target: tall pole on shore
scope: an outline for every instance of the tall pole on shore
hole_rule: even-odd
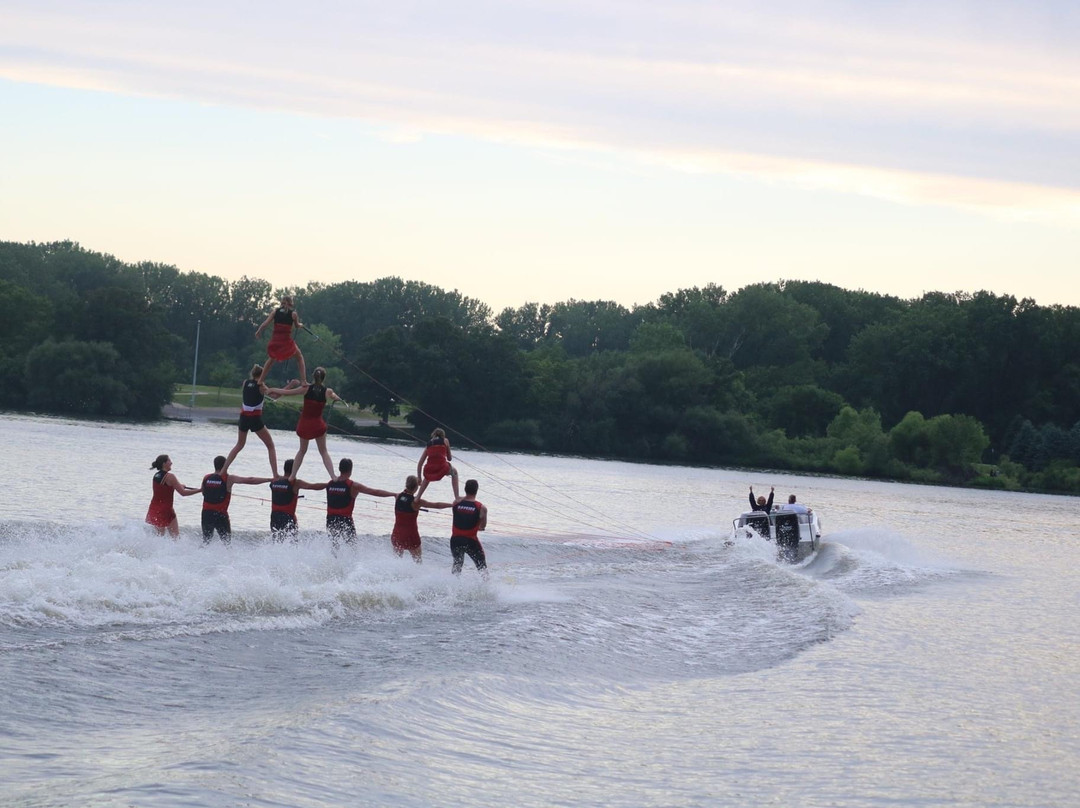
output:
[[[194,363],[191,396],[191,409],[195,409],[196,383],[199,347],[199,340],[201,328],[201,320],[197,320],[197,327],[195,347]]]

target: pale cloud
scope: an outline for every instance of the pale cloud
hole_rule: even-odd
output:
[[[0,8],[0,77],[17,81],[359,119],[375,123],[388,141],[413,143],[426,133],[451,134],[549,149],[601,151],[679,170],[727,173],[914,204],[942,205],[1007,218],[1041,219],[1071,226],[1080,225],[1080,55],[1066,44],[1076,21],[1059,4],[951,4],[905,4],[909,17],[880,4],[620,3],[486,3],[319,4],[303,10],[286,3],[87,4],[15,0]]]

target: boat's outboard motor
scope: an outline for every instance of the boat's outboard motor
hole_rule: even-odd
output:
[[[776,530],[776,541],[778,549],[778,558],[791,564],[798,560],[799,533],[798,514],[792,513],[782,513],[774,516],[774,522]]]
[[[759,515],[750,516],[745,519],[745,526],[753,529],[757,534],[766,539],[770,539],[770,522],[768,516],[763,513]]]

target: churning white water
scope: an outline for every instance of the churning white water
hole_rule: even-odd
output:
[[[10,416],[0,421],[5,448],[0,547],[0,805],[384,806],[710,806],[715,805],[946,806],[1067,806],[1080,794],[1080,585],[1076,499],[823,478],[454,451],[463,478],[476,477],[491,516],[484,540],[492,576],[450,575],[447,512],[421,513],[424,564],[394,557],[389,547],[393,500],[358,500],[359,541],[334,551],[323,530],[324,498],[315,492],[302,501],[298,542],[270,543],[265,487],[235,487],[232,545],[203,545],[198,532],[200,497],[176,499],[182,533],[178,542],[155,535],[141,523],[150,497],[150,460],[167,451],[181,480],[194,486],[235,439],[234,428],[203,424],[136,427]],[[823,515],[824,543],[818,555],[795,567],[778,564],[772,546],[744,536],[726,543],[749,486],[796,494]],[[331,438],[331,453],[355,460],[354,480],[397,491],[419,455],[413,448]],[[262,444],[251,440],[233,470],[251,476],[268,473]],[[324,479],[318,456],[309,452],[300,477]],[[295,450],[294,436],[275,432],[283,458]],[[449,499],[449,482],[440,482],[430,496]]]

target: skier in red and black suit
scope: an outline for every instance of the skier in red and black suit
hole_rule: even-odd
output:
[[[217,456],[214,460],[215,472],[207,475],[203,478],[201,489],[203,496],[203,507],[201,524],[204,544],[209,543],[216,530],[223,542],[227,544],[231,541],[231,525],[228,513],[228,508],[231,501],[231,491],[234,484],[261,484],[270,482],[272,478],[242,477],[228,474],[223,470],[227,459],[223,456]]]
[[[321,490],[327,488],[327,483],[311,483],[291,478],[293,459],[287,459],[284,464],[284,476],[270,481],[271,497],[271,506],[270,525],[272,537],[280,542],[287,536],[295,537],[298,531],[298,523],[295,515],[300,489]]]
[[[343,538],[351,544],[356,538],[355,524],[352,517],[356,496],[361,493],[377,497],[394,497],[393,492],[371,488],[350,479],[353,466],[351,459],[343,457],[339,463],[339,475],[326,486],[327,506],[326,529],[336,545],[338,539]]]
[[[266,387],[259,381],[263,368],[257,364],[252,367],[250,378],[242,384],[242,402],[238,425],[237,442],[227,455],[223,472],[227,471],[234,459],[245,446],[248,432],[254,432],[267,447],[273,477],[279,476],[275,448],[272,437],[262,418]]]
[[[290,476],[295,476],[298,472],[311,440],[315,440],[330,478],[335,477],[332,460],[326,446],[327,424],[322,415],[327,401],[343,401],[332,389],[324,385],[326,371],[321,366],[313,371],[313,384],[302,383],[284,388],[271,388],[266,392],[273,397],[304,394],[303,408],[295,430],[300,440],[300,447],[294,459],[293,471]]]
[[[178,521],[173,505],[174,492],[184,496],[189,496],[199,493],[201,489],[184,486],[171,471],[172,462],[168,455],[161,454],[153,462],[151,468],[156,469],[152,484],[153,496],[145,520],[149,524],[154,527],[158,534],[163,535],[167,531],[174,538],[179,535]]]
[[[465,497],[453,505],[453,525],[450,546],[453,559],[452,570],[453,574],[460,574],[466,554],[470,557],[483,577],[487,578],[486,556],[477,535],[479,531],[485,530],[487,522],[487,508],[475,498],[478,491],[478,481],[469,479],[465,485]]]
[[[294,308],[291,296],[286,295],[281,298],[281,305],[267,317],[265,321],[257,328],[255,335],[257,339],[272,322],[273,328],[271,339],[267,346],[267,360],[258,381],[264,382],[274,361],[285,361],[294,356],[297,358],[298,370],[301,381],[307,383],[305,359],[294,341],[294,329],[303,327]]]
[[[418,513],[420,508],[435,509],[453,508],[453,503],[430,502],[417,497],[418,480],[416,476],[411,475],[406,478],[405,489],[395,496],[395,522],[391,537],[392,549],[400,558],[407,550],[418,564],[422,561],[421,538],[418,529]]]
[[[448,472],[451,476],[452,487],[455,501],[459,498],[458,473],[451,463],[452,455],[449,441],[446,437],[444,429],[436,428],[433,432],[418,462],[417,471],[417,477],[422,479],[417,496],[422,497],[430,482],[441,480]]]

